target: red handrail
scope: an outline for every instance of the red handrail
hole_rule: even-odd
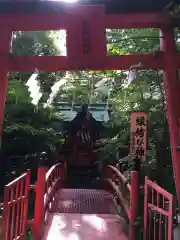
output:
[[[109,165],[105,167],[105,180],[108,182],[116,196],[124,208],[126,214],[129,221],[130,227],[129,235],[129,239],[132,240],[136,239],[136,232],[134,224],[138,215],[139,200],[140,190],[139,173],[136,171],[132,171],[131,174],[131,184],[129,184],[127,179],[125,177],[116,167]]]
[[[60,168],[58,167],[63,165],[60,163],[53,165],[48,171],[46,174],[46,182],[49,178],[51,174],[52,175],[53,172],[56,171],[58,170],[56,169]]]
[[[43,230],[41,226],[43,226],[44,222],[45,220],[46,222],[46,213],[51,210],[51,207],[54,200],[54,195],[57,188],[61,187],[60,183],[65,181],[66,175],[66,163],[62,164],[61,163],[53,166],[47,171],[47,167],[42,167],[38,168],[38,177],[36,185],[36,194],[35,211],[35,215],[33,229],[33,239],[37,240],[41,239]]]
[[[157,183],[153,182],[146,177],[145,183],[145,187],[151,188],[153,189],[160,194],[161,194],[167,199],[170,201],[172,200],[172,194],[171,194],[159,186]]]
[[[173,196],[155,183],[151,181],[146,177],[145,183],[144,194],[144,239],[149,240],[161,239],[170,240],[172,239],[172,231],[173,209]]]
[[[27,224],[28,208],[28,197],[30,182],[30,170],[27,170],[27,172],[16,179],[4,187],[4,194],[3,215],[4,223],[3,230],[3,240],[23,239],[25,237]]]
[[[130,218],[130,199],[131,187],[127,180],[124,176],[116,167],[109,165],[105,167],[105,178],[107,182],[108,182],[118,198],[123,206],[128,218]]]
[[[131,186],[128,182],[127,184],[127,178],[125,178],[125,176],[115,167],[111,165],[106,166],[111,169],[116,173],[119,178],[120,179],[121,179],[124,184],[126,184],[128,190],[131,191]]]
[[[62,164],[62,162],[51,167],[47,173],[46,172],[45,195],[44,202],[45,208],[45,212],[49,207],[49,203],[51,202],[53,195],[59,184],[59,183],[64,181],[66,176],[66,163]]]

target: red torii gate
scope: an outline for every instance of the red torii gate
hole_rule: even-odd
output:
[[[131,14],[106,14],[103,6],[89,6],[74,4],[68,7],[65,7],[62,13],[57,12],[49,13],[24,13],[18,12],[4,13],[0,13],[0,30],[1,34],[0,49],[0,126],[2,126],[8,81],[8,71],[15,71],[19,72],[24,71],[32,72],[36,67],[40,71],[47,71],[52,72],[70,70],[74,71],[79,70],[95,70],[118,69],[128,69],[132,65],[141,62],[143,68],[164,69],[164,84],[166,92],[166,97],[168,118],[170,133],[172,158],[174,171],[174,175],[179,203],[180,203],[180,151],[177,150],[177,146],[180,145],[179,125],[180,113],[180,108],[178,104],[180,101],[180,84],[178,76],[178,70],[180,67],[180,53],[177,53],[173,33],[173,29],[170,16],[163,13]],[[67,32],[67,56],[37,56],[17,57],[9,54],[11,42],[12,31],[18,31],[59,30],[64,28]],[[113,56],[107,56],[106,47],[106,29],[126,29],[129,28],[159,28],[161,33],[161,50],[156,54],[140,54]],[[21,8],[21,3],[16,2],[17,5]]]

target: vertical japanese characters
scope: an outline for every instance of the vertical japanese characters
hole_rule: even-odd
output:
[[[83,44],[83,52],[84,54],[88,54],[89,52],[90,45],[89,32],[89,25],[87,21],[85,20],[83,20],[82,23],[82,28]]]
[[[133,112],[131,116],[131,152],[135,154],[138,158],[140,158],[143,163],[146,159],[147,153],[147,114],[143,112]]]

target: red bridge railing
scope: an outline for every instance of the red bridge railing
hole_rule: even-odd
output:
[[[33,240],[37,240],[41,239],[43,232],[43,227],[39,226],[43,226],[45,221],[48,216],[48,212],[51,210],[52,204],[54,200],[54,194],[57,189],[57,188],[61,187],[61,183],[62,183],[62,185],[65,180],[66,176],[66,163],[62,164],[57,164],[51,167],[49,170],[45,167],[38,168],[38,174],[36,188],[36,193],[35,210],[33,226]]]
[[[170,240],[172,239],[173,211],[173,196],[166,191],[155,183],[154,183],[147,178],[146,178],[145,182],[144,195],[144,240],[155,240],[157,239]]]
[[[42,236],[46,213],[52,210],[51,209],[54,199],[55,192],[58,188],[63,187],[64,182],[66,179],[66,164],[56,164],[48,170],[46,167],[42,167],[38,168],[38,177],[37,182],[34,186],[36,193],[35,209],[34,220],[27,221],[28,213],[28,198],[29,190],[33,188],[30,184],[30,172],[29,170],[11,183],[5,186],[4,196],[3,215],[4,222],[3,231],[3,240],[25,239],[27,227],[28,222],[32,224],[33,230],[33,240],[39,240]],[[172,195],[157,185],[146,178],[144,190],[144,240],[154,240],[158,239],[171,240],[172,236],[173,199]],[[135,171],[131,171],[131,181],[130,185],[122,173],[115,167],[109,165],[104,168],[104,177],[111,189],[111,190],[123,206],[128,219],[130,227],[129,232],[129,240],[136,240],[135,222],[138,215],[139,199],[139,190],[140,186],[139,181],[139,173]]]
[[[28,207],[28,196],[30,184],[30,170],[29,170],[24,174],[22,175],[18,178],[7,185],[5,186],[4,190],[4,194],[3,215],[4,223],[3,230],[3,240],[7,240],[22,239],[24,238],[26,234]]]
[[[109,165],[105,167],[105,173],[104,171],[106,181],[107,181],[112,188],[113,192],[115,192],[115,193],[117,197],[123,205],[125,211],[128,217],[130,217],[130,197],[131,187],[127,180],[124,176],[116,167]]]
[[[124,209],[130,224],[129,239],[132,240],[136,239],[136,232],[134,224],[138,215],[139,200],[140,190],[139,173],[135,171],[131,171],[131,184],[129,184],[127,179],[124,176],[116,167],[109,165],[105,167],[104,172],[104,176],[106,181],[107,181],[115,195],[118,201],[120,202]]]
[[[51,210],[52,204],[54,200],[53,198],[56,190],[57,190],[57,188],[61,187],[61,184],[63,184],[66,178],[66,163],[62,164],[57,164],[51,167],[47,173],[46,174],[45,191],[44,203],[45,211],[46,212]]]

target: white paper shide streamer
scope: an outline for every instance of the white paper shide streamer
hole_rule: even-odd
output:
[[[30,93],[30,97],[32,98],[32,104],[37,105],[38,105],[39,101],[42,96],[42,93],[40,92],[40,88],[37,78],[39,74],[38,70],[36,68],[35,71],[28,80],[26,84],[24,85],[28,86],[28,89]]]

